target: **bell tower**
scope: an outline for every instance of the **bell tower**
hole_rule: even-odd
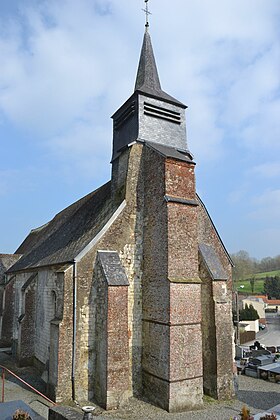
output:
[[[152,46],[151,39],[146,22],[146,28],[144,36],[136,79],[134,92],[130,98],[117,110],[113,116],[113,151],[112,162],[128,147],[136,142],[145,143],[150,143],[173,148],[174,150],[191,157],[187,144],[186,134],[185,105],[162,90]]]

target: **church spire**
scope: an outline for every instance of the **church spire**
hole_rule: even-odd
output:
[[[154,143],[163,147],[172,149],[188,154],[186,134],[185,105],[162,90],[151,40],[149,32],[149,17],[148,0],[145,0],[146,6],[146,23],[144,36],[137,73],[134,93],[112,116],[114,123],[113,146],[113,152],[112,161],[118,158],[126,147],[129,147],[136,142],[147,143]]]
[[[158,72],[155,58],[152,45],[151,38],[148,30],[149,26],[148,20],[145,25],[146,27],[140,57],[136,79],[135,88],[134,92],[140,92],[154,97],[160,99],[179,105],[185,108],[187,107],[176,99],[166,93],[162,90]]]
[[[138,90],[148,93],[154,92],[155,93],[161,93],[161,87],[158,73],[150,36],[146,29],[144,37],[137,74],[135,86],[135,91]]]

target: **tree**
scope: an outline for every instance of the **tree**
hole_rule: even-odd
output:
[[[255,277],[251,277],[253,278],[250,278],[250,282],[251,288],[252,293],[254,293],[255,283]]]
[[[252,321],[259,319],[259,316],[257,311],[253,306],[251,303],[248,307],[248,304],[246,304],[244,309],[241,310],[239,316],[239,318],[242,322],[243,320],[245,321],[254,320]]]
[[[271,271],[280,270],[280,255],[273,257],[266,257],[259,261],[253,258],[251,258],[247,251],[243,250],[231,255],[232,260],[234,264],[233,273],[233,280],[244,280],[246,276],[247,278],[251,275],[262,272],[267,272]]]
[[[255,271],[255,260],[251,258],[248,252],[243,250],[242,250],[235,254],[232,254],[231,257],[234,263],[233,274],[233,276],[235,280],[239,280],[243,279],[248,275],[253,274]]]
[[[274,276],[276,277],[266,277],[264,284],[264,290],[265,294],[267,294],[269,299],[280,299],[280,277],[278,276]]]

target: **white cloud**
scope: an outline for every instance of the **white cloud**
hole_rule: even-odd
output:
[[[68,131],[55,137],[51,138],[47,144],[47,148],[52,152],[52,159],[57,158],[63,163],[63,170],[64,174],[68,173],[67,178],[69,178],[69,171],[66,167],[71,168],[70,173],[75,172],[79,174],[79,177],[84,176],[88,178],[96,176],[97,178],[101,174],[108,174],[109,162],[111,151],[111,131],[105,126],[96,124],[91,121],[78,121],[69,127]]]
[[[226,136],[225,127],[221,127],[221,110],[227,110],[224,117],[230,127],[234,119],[238,127],[242,126],[241,136],[248,145],[255,141],[257,132],[262,132],[262,141],[276,144],[272,136],[263,136],[268,123],[274,127],[274,131],[279,129],[276,117],[279,106],[278,101],[271,102],[271,95],[279,86],[275,30],[273,14],[277,11],[277,3],[273,0],[265,4],[262,0],[232,1],[175,1],[171,8],[169,0],[151,3],[152,14],[151,21],[152,31],[155,35],[156,52],[165,90],[175,94],[190,105],[190,130],[196,154],[201,154],[201,158],[213,159],[223,153],[222,143]],[[139,30],[135,30],[135,25],[145,20],[140,11],[143,2],[128,3],[123,0],[102,2],[85,0],[78,2],[65,0],[58,3],[54,1],[44,2],[25,8],[21,5],[22,17],[27,33],[25,41],[26,49],[22,47],[21,26],[13,21],[9,36],[1,40],[2,62],[0,106],[3,112],[18,125],[50,137],[56,136],[57,131],[67,130],[73,119],[87,118],[93,103],[97,104],[102,96],[115,107],[121,104],[132,90],[140,46],[135,44],[139,39]],[[251,121],[255,115],[258,121],[244,127],[245,121]],[[258,118],[262,108],[262,122]],[[121,27],[121,21],[126,23]]]
[[[280,165],[279,158],[280,111],[279,92],[279,28],[280,0],[172,0],[152,0],[151,5],[151,34],[163,89],[188,105],[187,115],[188,145],[205,173],[220,166],[232,166],[233,159],[239,159],[236,169],[225,173],[231,180],[225,193],[232,191],[227,198],[221,195],[220,199],[230,204],[232,212],[238,206],[238,214],[250,214],[258,224],[265,219],[267,200],[279,210],[276,191]],[[101,172],[107,178],[111,152],[112,126],[109,116],[132,94],[144,27],[143,0],[128,1],[124,0],[27,0],[23,2],[16,0],[20,12],[9,16],[8,11],[0,15],[0,119],[3,124],[7,121],[16,127],[19,141],[35,142],[34,150],[47,154],[61,182],[69,183],[76,177],[98,178]],[[206,185],[204,189],[214,196],[223,187]],[[264,202],[251,199],[257,189]],[[280,217],[271,209],[270,224]],[[0,191],[8,188],[2,177]],[[21,179],[32,179],[29,172],[25,176],[21,172]],[[255,185],[253,177],[258,177],[258,186]],[[220,184],[224,185],[224,179],[219,179]],[[263,160],[269,162],[266,169]]]
[[[280,175],[280,164],[279,162],[275,162],[267,161],[268,162],[264,163],[255,166],[249,171],[249,175],[257,175],[263,178],[272,178],[279,177]]]
[[[273,223],[277,225],[275,228],[279,225],[280,203],[280,189],[273,189],[265,191],[261,194],[253,198],[252,203],[252,207],[256,209],[250,213],[250,217],[262,221],[263,225],[271,224],[272,221],[274,221]]]

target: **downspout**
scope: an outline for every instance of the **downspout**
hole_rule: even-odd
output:
[[[72,391],[72,399],[74,402],[76,398],[75,393],[75,373],[76,351],[76,334],[77,312],[77,271],[76,260],[72,261],[73,267],[73,280],[72,284],[73,300],[73,325],[72,346],[72,369],[71,373]]]

